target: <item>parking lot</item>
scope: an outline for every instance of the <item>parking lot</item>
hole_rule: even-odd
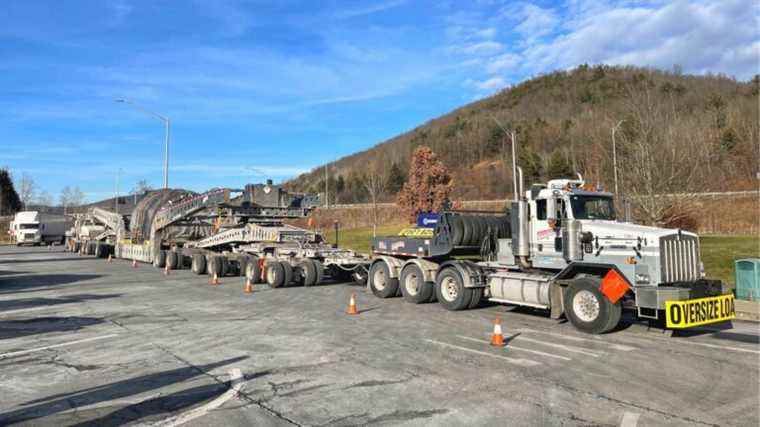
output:
[[[735,321],[734,325],[666,336],[635,324],[603,336],[584,335],[540,312],[495,305],[462,312],[448,312],[437,304],[411,305],[398,298],[379,300],[359,286],[348,284],[270,289],[258,284],[252,294],[244,294],[242,277],[223,277],[218,287],[184,269],[167,275],[144,263],[135,268],[125,260],[106,261],[53,249],[0,246],[0,424],[69,425],[121,425],[131,423],[165,425],[335,425],[381,424],[439,425],[758,425],[760,338],[757,324]],[[509,344],[505,350],[488,345],[493,319],[500,316]],[[360,314],[352,317],[344,313],[351,294],[355,292]]]

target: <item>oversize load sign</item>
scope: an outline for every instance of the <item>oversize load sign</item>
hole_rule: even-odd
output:
[[[723,321],[735,318],[734,294],[722,295],[722,296],[680,301],[666,301],[666,328],[685,328],[712,323]]]

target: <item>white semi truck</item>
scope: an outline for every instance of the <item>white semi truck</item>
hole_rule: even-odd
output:
[[[629,309],[638,317],[671,329],[689,327],[724,321],[735,317],[733,295],[721,281],[705,279],[701,262],[698,236],[686,231],[645,226],[619,221],[615,214],[612,194],[589,188],[582,179],[558,179],[523,190],[521,171],[517,167],[519,188],[508,212],[498,214],[478,212],[443,212],[430,238],[412,238],[399,236],[374,238],[372,247],[373,259],[369,272],[368,288],[377,296],[383,298],[403,295],[407,301],[415,303],[437,301],[450,311],[473,308],[485,300],[549,310],[552,318],[566,317],[579,331],[596,334],[610,331],[618,325],[623,309]]]
[[[27,244],[32,245],[38,245],[64,242],[67,225],[67,221],[66,216],[43,213],[36,211],[23,211],[17,213],[10,225],[11,237],[17,245]]]

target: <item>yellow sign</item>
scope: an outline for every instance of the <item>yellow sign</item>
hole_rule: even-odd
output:
[[[434,234],[434,230],[431,228],[407,228],[399,232],[399,236],[417,238],[432,238]]]
[[[679,301],[666,301],[666,327],[679,329],[719,322],[735,318],[734,298],[733,294],[729,294],[721,296]]]

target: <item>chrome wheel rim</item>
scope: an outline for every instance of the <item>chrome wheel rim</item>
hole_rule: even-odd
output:
[[[442,280],[441,285],[441,294],[445,300],[451,302],[455,301],[458,296],[459,290],[455,278],[447,277]]]
[[[573,298],[573,310],[576,316],[583,322],[592,322],[598,318],[600,311],[600,305],[598,300],[592,292],[587,290],[578,291]]]

